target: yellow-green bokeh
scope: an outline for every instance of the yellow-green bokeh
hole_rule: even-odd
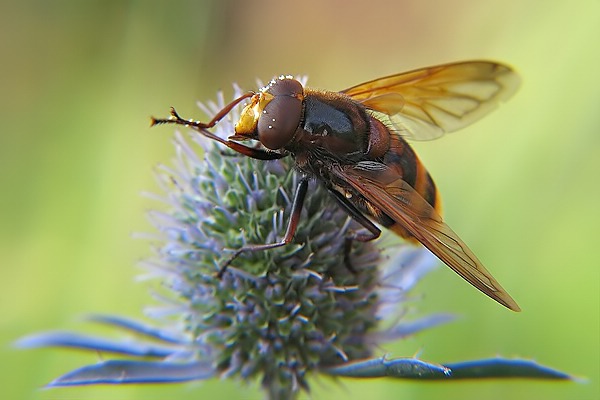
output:
[[[144,305],[153,305],[148,283],[133,282],[140,271],[134,264],[150,254],[148,242],[132,239],[130,233],[152,231],[144,212],[160,205],[138,194],[143,191],[157,191],[151,169],[172,157],[171,128],[148,129],[149,115],[163,116],[173,104],[184,116],[198,116],[195,101],[212,99],[218,89],[228,90],[233,80],[250,89],[256,77],[266,80],[281,73],[308,74],[313,86],[335,90],[380,76],[428,65],[474,58],[502,60],[514,66],[523,77],[522,87],[515,97],[484,120],[458,133],[437,141],[415,145],[444,195],[447,220],[523,307],[522,314],[510,313],[468,286],[444,267],[429,276],[417,290],[425,298],[416,306],[428,311],[451,311],[462,315],[460,320],[381,350],[395,356],[419,355],[429,361],[450,362],[498,355],[527,357],[588,379],[587,383],[557,383],[522,381],[434,383],[371,381],[342,381],[340,386],[323,378],[314,383],[314,397],[486,399],[598,399],[599,379],[600,138],[600,2],[594,0],[554,1],[305,1],[262,1],[165,2],[160,1],[12,2],[0,8],[0,124],[0,271],[0,328],[2,392],[5,399],[102,398],[134,399],[185,398],[260,398],[260,392],[223,381],[169,386],[95,387],[41,391],[37,388],[65,371],[99,360],[98,355],[56,350],[15,351],[9,343],[26,333],[55,328],[91,331],[77,317],[92,311],[138,317]]]

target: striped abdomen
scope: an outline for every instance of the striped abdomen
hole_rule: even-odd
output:
[[[372,147],[380,146],[377,152],[381,153],[381,158],[384,164],[396,173],[398,177],[402,179],[412,187],[435,209],[438,214],[442,213],[440,197],[433,180],[410,145],[399,135],[390,133],[388,129],[378,120],[371,116],[371,134],[369,139]],[[373,216],[377,218],[379,223],[403,237],[409,239],[415,239],[400,224],[387,215],[383,213],[372,212]],[[383,141],[385,147],[381,149],[382,135],[387,135]]]

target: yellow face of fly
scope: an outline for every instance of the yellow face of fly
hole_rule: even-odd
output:
[[[250,103],[243,108],[239,121],[235,124],[235,132],[236,136],[252,136],[256,131],[258,121],[266,106],[274,97],[272,94],[266,91],[261,91],[253,96]]]

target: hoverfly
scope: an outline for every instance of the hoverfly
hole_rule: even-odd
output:
[[[170,123],[192,127],[202,135],[217,141],[239,153],[259,160],[271,160],[292,156],[302,177],[297,188],[284,238],[280,242],[250,246],[239,249],[221,269],[218,275],[222,275],[232,260],[244,251],[265,250],[285,245],[292,241],[299,219],[310,178],[315,178],[327,188],[342,208],[367,230],[353,233],[346,241],[346,261],[353,240],[366,242],[378,238],[381,232],[376,223],[413,242],[419,242],[473,286],[509,309],[519,311],[519,306],[485,268],[472,251],[442,219],[440,197],[433,180],[405,139],[430,140],[468,125],[482,117],[513,94],[519,85],[519,77],[506,65],[486,61],[469,61],[430,67],[380,78],[337,92],[309,89],[290,76],[282,76],[273,80],[257,93],[249,92],[231,102],[206,123],[181,118],[173,108],[168,119],[152,119],[152,125]],[[226,140],[209,131],[238,104],[249,98],[232,135]],[[239,142],[257,140],[263,147],[249,147]]]

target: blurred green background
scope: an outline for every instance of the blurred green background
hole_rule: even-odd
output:
[[[600,2],[594,0],[554,1],[422,1],[265,1],[180,2],[155,1],[3,2],[0,8],[0,124],[0,240],[1,370],[3,399],[60,399],[262,398],[260,391],[216,379],[203,383],[163,386],[95,387],[41,391],[39,387],[68,370],[97,361],[100,356],[52,349],[19,352],[10,347],[13,340],[28,333],[55,328],[104,333],[77,318],[94,311],[141,318],[143,306],[155,304],[147,283],[133,282],[141,270],[134,265],[151,254],[147,241],[132,239],[133,232],[153,232],[144,211],[160,206],[139,193],[158,190],[153,177],[153,167],[172,158],[171,128],[148,129],[149,115],[165,116],[172,104],[185,116],[202,117],[194,102],[213,98],[219,88],[229,95],[232,81],[253,89],[256,77],[266,80],[278,74],[309,74],[311,86],[337,90],[377,77],[428,65],[477,58],[501,60],[514,66],[524,79],[519,93],[505,105],[474,126],[434,142],[414,144],[442,191],[448,221],[521,305],[523,313],[510,313],[469,287],[445,267],[434,271],[417,289],[424,299],[416,305],[426,311],[453,311],[462,316],[458,321],[380,350],[395,357],[417,354],[428,361],[449,362],[499,355],[526,357],[587,379],[587,383],[508,381],[441,383],[313,380],[313,397],[487,399],[599,399],[599,378],[600,134]]]

